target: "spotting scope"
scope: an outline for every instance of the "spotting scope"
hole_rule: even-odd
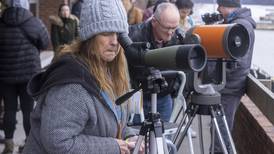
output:
[[[119,42],[124,49],[129,64],[132,65],[141,66],[154,67],[158,69],[167,69],[187,71],[192,71],[197,72],[201,71],[205,67],[207,59],[206,52],[202,45],[198,44],[177,45],[156,49],[148,50],[149,46],[147,43],[133,42],[130,39],[127,34],[120,34],[118,38]]]
[[[186,33],[186,37],[190,36],[194,34],[198,35],[200,40],[201,45],[204,47],[207,52],[208,59],[229,59],[236,60],[244,56],[245,56],[248,51],[250,45],[250,41],[249,34],[246,28],[240,24],[219,24],[215,25],[198,25],[193,27],[189,30]]]

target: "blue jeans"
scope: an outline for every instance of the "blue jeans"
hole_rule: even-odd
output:
[[[172,95],[168,95],[161,97],[157,97],[157,112],[161,113],[160,114],[161,119],[166,122],[168,122],[171,116],[172,111],[173,107],[173,102],[171,96]],[[151,101],[150,97],[146,99],[144,97],[144,101],[143,105],[145,118],[147,118],[148,113],[151,111]]]

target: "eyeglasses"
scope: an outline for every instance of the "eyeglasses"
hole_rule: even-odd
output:
[[[171,31],[175,31],[178,27],[179,26],[173,27],[167,27],[162,24],[158,19],[154,17],[154,18],[164,31],[168,32]]]

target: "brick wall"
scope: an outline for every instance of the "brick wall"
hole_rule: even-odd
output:
[[[39,3],[39,18],[43,21],[47,28],[50,34],[50,27],[49,16],[52,15],[57,15],[58,13],[58,9],[60,4],[65,2],[68,0],[40,0]],[[52,49],[52,46],[50,45],[49,49]]]
[[[60,0],[40,0],[39,11],[39,15],[42,20],[46,25],[49,31],[50,31],[50,25],[48,17],[51,15],[57,15],[58,11],[58,10],[59,5],[64,1]]]
[[[248,97],[244,97],[242,100],[243,103],[241,103],[235,117],[235,124],[233,132],[234,141],[238,152],[238,154],[274,154],[274,127],[272,123],[271,123]]]

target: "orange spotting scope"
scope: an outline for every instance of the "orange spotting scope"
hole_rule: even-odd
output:
[[[201,45],[206,49],[208,58],[211,59],[238,59],[244,56],[247,52],[249,48],[250,44],[250,38],[247,29],[243,26],[239,24],[218,24],[216,25],[198,25],[193,27],[189,30],[186,32],[186,36],[190,36],[192,34],[197,34],[199,37]]]

